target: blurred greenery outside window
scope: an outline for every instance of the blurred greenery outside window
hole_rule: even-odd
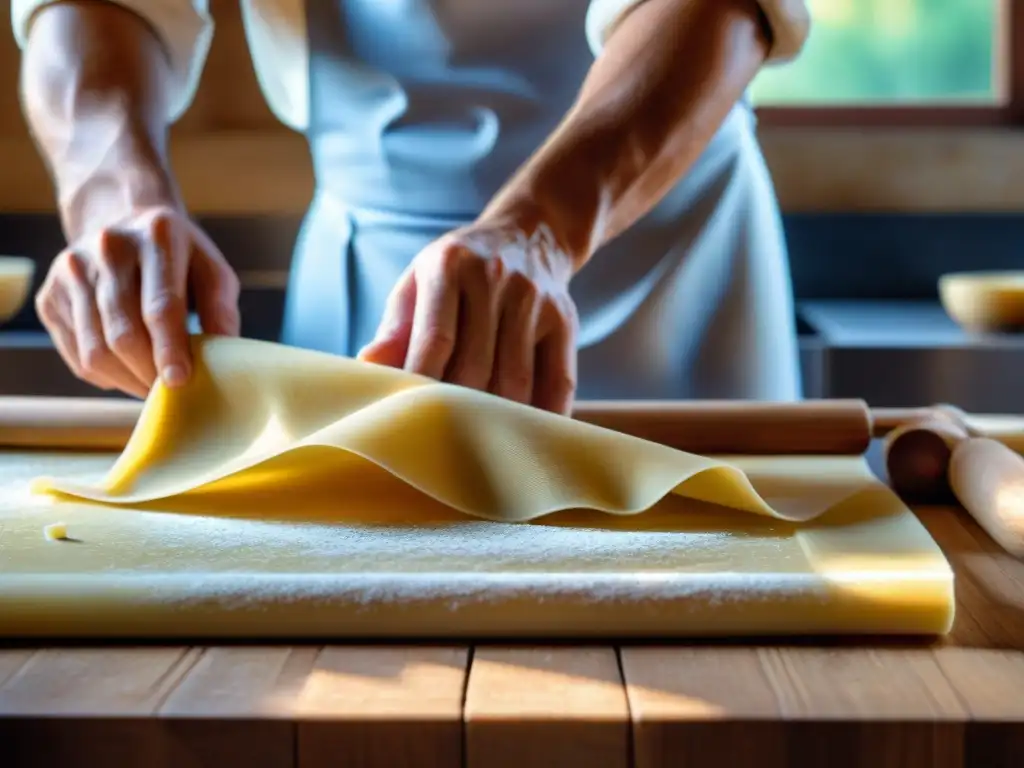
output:
[[[812,32],[800,57],[791,63],[767,67],[757,76],[751,91],[756,104],[769,106],[939,105],[993,106],[1001,100],[1000,69],[1006,62],[997,61],[1002,20],[1007,14],[1003,4],[1022,0],[807,0],[813,18]]]

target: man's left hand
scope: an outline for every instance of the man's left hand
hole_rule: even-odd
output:
[[[359,353],[360,359],[407,370],[444,381],[484,391],[553,412],[569,414],[576,387],[576,341],[578,325],[576,309],[567,289],[574,270],[572,259],[543,225],[529,236],[516,224],[478,222],[450,233],[430,244],[416,256],[391,293],[375,339]]]

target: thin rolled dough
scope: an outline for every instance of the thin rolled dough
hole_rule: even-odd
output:
[[[804,478],[799,493],[761,496],[741,469],[726,461],[697,456],[474,391],[386,367],[261,341],[196,335],[193,339],[195,370],[188,386],[174,390],[155,385],[128,444],[105,478],[95,486],[39,477],[32,486],[38,492],[122,505],[225,492],[245,492],[253,514],[280,512],[280,500],[261,502],[260,489],[295,488],[290,500],[296,505],[325,489],[343,495],[377,470],[464,514],[505,522],[528,521],[556,511],[583,508],[623,516],[647,510],[670,493],[785,521],[809,521],[862,489],[828,474]]]

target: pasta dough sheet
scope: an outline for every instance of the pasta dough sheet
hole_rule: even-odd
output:
[[[302,505],[318,484],[343,494],[377,469],[445,505],[468,515],[499,521],[527,521],[561,510],[581,508],[619,515],[642,513],[670,493],[777,520],[802,521],[813,519],[858,489],[826,475],[805,477],[799,494],[774,494],[769,501],[757,492],[741,469],[731,463],[690,454],[478,392],[385,367],[266,342],[212,337],[193,337],[195,372],[188,386],[173,391],[157,384],[147,399],[138,424],[119,460],[99,484],[81,484],[64,478],[36,480],[35,490],[118,505],[133,505],[176,498],[293,487],[292,504]],[[261,495],[250,496],[251,512],[266,515],[272,511]]]
[[[928,533],[892,492],[872,478],[862,457],[700,457],[396,370],[262,342],[196,337],[194,380],[181,391],[155,387],[122,455],[0,453],[0,469],[14,480],[0,496],[0,635],[196,638],[626,636],[842,633],[937,634],[948,630],[953,614],[953,572]],[[66,522],[74,537],[58,547],[38,536],[42,525]]]
[[[491,522],[448,508],[372,464],[363,467],[356,482],[302,484],[294,474],[278,485],[235,487],[130,506],[116,506],[29,493],[30,479],[43,473],[84,482],[109,470],[116,455],[30,452],[0,453],[0,637],[131,638],[230,640],[670,637],[833,634],[942,634],[953,619],[953,573],[924,527],[890,490],[872,478],[862,457],[723,457],[745,472],[762,497],[775,506],[823,487],[846,498],[812,521],[794,523],[669,495],[644,513],[632,516],[581,510],[560,511],[525,523]],[[55,521],[68,524],[69,541],[45,542],[39,530]]]

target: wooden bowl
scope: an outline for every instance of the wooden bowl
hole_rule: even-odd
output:
[[[965,330],[977,332],[1011,331],[1024,329],[1024,272],[972,272],[947,274],[939,279],[939,292],[941,303],[947,314]]]
[[[16,315],[23,307],[28,297],[32,286],[35,269],[35,263],[32,259],[24,257],[0,256],[0,325],[4,324]]]

